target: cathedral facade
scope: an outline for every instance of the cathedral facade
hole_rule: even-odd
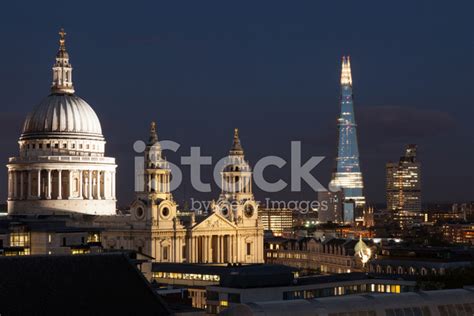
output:
[[[19,140],[20,156],[10,158],[8,164],[8,208],[9,220],[28,217],[33,218],[21,230],[22,247],[31,248],[23,252],[29,254],[54,253],[69,244],[62,234],[60,243],[53,248],[48,246],[54,238],[55,231],[48,232],[43,239],[31,237],[42,224],[38,217],[48,218],[49,225],[59,216],[64,225],[76,233],[80,231],[88,232],[93,238],[94,248],[99,241],[102,248],[135,250],[151,257],[157,262],[176,262],[221,264],[226,263],[260,263],[264,262],[263,249],[263,228],[258,219],[258,206],[252,194],[252,171],[244,156],[237,128],[234,132],[233,143],[224,168],[221,173],[221,194],[204,215],[180,210],[172,195],[170,184],[172,176],[168,162],[164,159],[154,122],[150,128],[150,136],[146,147],[143,171],[141,175],[142,184],[128,214],[116,214],[115,180],[116,166],[114,158],[105,156],[105,142],[99,119],[90,105],[75,94],[72,78],[72,68],[65,45],[65,32],[60,31],[60,45],[53,68],[53,79],[50,95],[39,104],[27,117]],[[5,236],[3,244],[14,246]],[[87,242],[82,238],[82,246],[87,246]]]
[[[141,227],[148,232],[143,235],[151,237],[143,242],[151,256],[162,262],[213,263],[252,263],[263,262],[263,228],[258,219],[258,207],[251,190],[251,169],[245,160],[237,130],[235,130],[233,144],[226,162],[226,166],[221,173],[221,185],[222,191],[217,202],[213,202],[212,209],[208,214],[198,215],[191,212],[180,212],[169,189],[171,170],[162,155],[161,149],[156,132],[156,126],[152,122],[149,141],[145,153],[145,166],[143,176],[144,180],[142,191],[137,193],[136,199],[131,206],[131,219],[137,227]]]

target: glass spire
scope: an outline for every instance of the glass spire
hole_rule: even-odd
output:
[[[344,200],[345,204],[352,203],[352,210],[347,211],[348,205],[344,206],[344,222],[352,222],[362,220],[362,211],[358,211],[365,205],[365,198],[363,194],[363,180],[360,168],[356,126],[354,111],[352,91],[352,80],[350,62],[350,57],[343,57],[342,61],[341,82],[341,101],[340,99],[341,112],[338,121],[338,128],[339,132],[338,143],[338,154],[336,160],[336,169],[333,174],[332,185],[341,188],[344,194]]]

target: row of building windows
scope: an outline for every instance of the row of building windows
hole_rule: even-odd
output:
[[[440,269],[423,267],[419,268],[411,267],[397,266],[399,267],[386,266],[376,265],[374,268],[374,265],[370,265],[370,272],[374,272],[384,274],[382,273],[391,274],[397,274],[404,275],[402,274],[415,275],[426,275],[431,274],[436,275],[438,274],[443,275],[445,272],[445,268],[438,268]]]
[[[353,294],[362,293],[366,293],[370,292],[375,293],[393,293],[397,294],[401,293],[402,289],[401,285],[393,284],[364,284],[360,285],[342,286],[336,287],[317,289],[312,289],[296,291],[289,291],[283,293],[283,300],[308,299],[323,297],[337,296]]]
[[[53,148],[57,149],[61,148],[66,149],[68,148],[68,143],[63,143],[62,144],[55,142],[57,143],[40,143],[26,144],[26,148],[29,149],[49,149]],[[78,149],[84,149],[88,150],[92,147],[92,151],[93,150],[103,150],[103,147],[99,145],[91,144],[93,145],[79,143],[77,146]],[[76,149],[76,144],[77,143],[69,143],[70,144],[69,149]]]
[[[336,258],[324,256],[309,256],[305,253],[278,252],[267,252],[267,258],[293,259],[300,260],[308,260],[308,258],[313,261],[328,263],[350,266],[351,266],[351,260],[349,260],[342,258],[336,257]]]
[[[220,280],[220,276],[218,275],[201,274],[185,273],[162,272],[154,272],[153,275],[154,278],[176,279],[185,280],[191,280],[210,281],[219,282]]]

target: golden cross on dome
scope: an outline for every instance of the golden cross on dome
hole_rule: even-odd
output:
[[[59,33],[58,34],[60,35],[61,39],[64,39],[67,34],[64,30],[64,28],[61,28]]]
[[[64,49],[65,47],[65,37],[67,34],[64,30],[64,28],[61,28],[58,34],[60,35],[60,41],[59,39],[60,44],[60,48]]]

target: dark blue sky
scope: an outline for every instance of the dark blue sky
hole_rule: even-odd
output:
[[[167,154],[171,162],[189,152],[189,145],[202,146],[202,153],[219,158],[228,152],[234,127],[241,128],[241,139],[251,164],[266,155],[289,156],[290,140],[302,140],[305,157],[313,155],[327,157],[313,174],[325,184],[329,178],[337,143],[336,120],[338,112],[340,60],[345,53],[351,56],[362,168],[369,202],[384,201],[385,162],[398,159],[406,143],[418,143],[422,164],[424,201],[473,200],[474,161],[473,118],[474,33],[472,14],[474,7],[473,1],[195,1],[104,2],[10,1],[1,4],[0,15],[1,50],[0,95],[0,160],[6,162],[8,157],[17,154],[17,139],[25,116],[49,91],[51,68],[57,48],[57,31],[62,26],[67,30],[67,45],[73,67],[76,92],[92,106],[100,117],[107,142],[107,155],[116,157],[119,163],[118,192],[121,205],[126,205],[133,197],[133,141],[147,137],[149,121],[157,120],[160,138],[175,140],[183,145],[177,154]],[[307,188],[300,194],[284,192],[270,197],[277,199],[312,199],[315,195]],[[215,198],[219,193],[197,195],[187,185],[175,193],[180,202],[184,197]],[[6,168],[1,172],[0,196],[3,201],[6,197]],[[281,171],[269,170],[269,177],[287,176],[289,168]],[[257,197],[262,199],[268,196],[258,191]]]

